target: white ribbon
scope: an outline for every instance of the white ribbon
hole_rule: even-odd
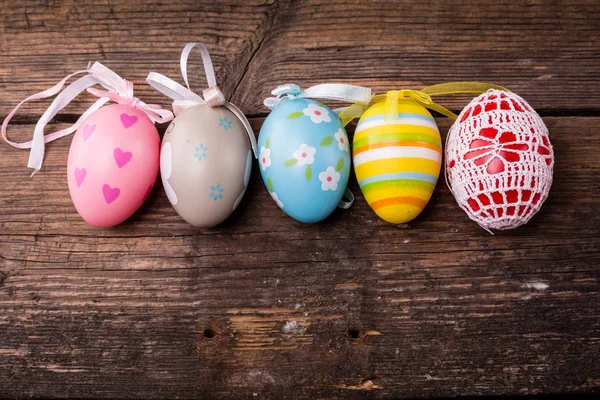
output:
[[[179,114],[186,109],[194,106],[206,104],[212,107],[224,107],[231,111],[240,121],[243,125],[248,135],[255,158],[257,157],[257,147],[256,140],[251,125],[241,110],[236,106],[226,100],[223,94],[217,86],[215,75],[210,55],[206,47],[200,43],[187,43],[182,52],[180,60],[181,72],[184,81],[187,87],[185,87],[173,80],[161,74],[154,72],[150,72],[147,77],[148,84],[173,100],[172,104],[175,115]],[[196,47],[200,49],[208,85],[209,87],[203,91],[204,98],[191,90],[189,85],[187,73],[187,62],[191,51]]]
[[[302,91],[298,85],[289,83],[280,85],[270,93],[276,97],[269,97],[264,100],[264,105],[272,110],[283,101],[290,99],[302,98],[323,99],[340,101],[354,103],[361,103],[368,104],[373,96],[370,88],[352,85],[342,84],[324,84],[316,85]],[[343,111],[345,109],[335,109],[336,113]]]
[[[41,169],[45,150],[45,144],[75,132],[86,118],[106,103],[111,100],[117,103],[129,105],[144,112],[153,123],[164,123],[173,119],[173,114],[157,105],[147,104],[133,96],[133,84],[122,78],[111,70],[100,63],[96,62],[89,69],[79,71],[69,75],[52,87],[48,89],[30,96],[22,101],[8,114],[3,123],[1,130],[2,136],[7,143],[16,148],[25,149],[31,149],[27,167],[34,169],[32,176]],[[21,143],[10,141],[7,136],[7,129],[9,122],[23,104],[29,101],[51,97],[59,93],[51,104],[38,121],[35,127],[32,141]],[[100,98],[83,113],[76,123],[69,127],[59,131],[44,135],[44,130],[46,126],[52,119],[57,114],[85,89],[90,93]],[[86,74],[72,83],[60,92],[67,81],[72,77],[81,74]],[[108,91],[102,91],[91,87],[95,85],[103,86]]]

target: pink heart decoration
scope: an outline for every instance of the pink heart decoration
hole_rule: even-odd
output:
[[[83,138],[85,142],[94,132],[96,128],[96,125],[85,125],[83,131]]]
[[[109,204],[116,200],[117,198],[120,194],[120,189],[118,188],[111,188],[108,184],[104,184],[103,187],[103,193],[106,203]]]
[[[134,115],[132,116],[129,115],[125,113],[122,113],[120,117],[122,123],[125,128],[129,128],[130,127],[136,123],[138,119],[138,117]]]
[[[125,152],[120,149],[121,148],[116,148],[114,151],[114,157],[117,164],[120,169],[130,161],[132,157],[132,153],[130,152]]]
[[[86,169],[83,169],[75,168],[74,174],[76,183],[78,187],[80,187],[84,180],[86,176]]]

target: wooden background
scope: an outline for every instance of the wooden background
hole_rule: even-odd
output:
[[[151,6],[126,0],[68,1],[2,1],[0,5],[0,119],[26,95],[48,88],[69,73],[84,68],[88,61],[100,61],[136,84],[137,95],[145,101],[168,105],[168,100],[144,84],[150,69],[178,79],[178,57],[185,42],[203,41],[211,51],[221,89],[250,117],[257,134],[267,112],[261,102],[277,84],[295,82],[304,87],[323,82],[343,82],[371,86],[378,92],[459,80],[483,80],[506,86],[527,99],[547,123],[556,156],[555,181],[548,201],[527,226],[491,236],[466,217],[441,181],[426,211],[404,231],[379,220],[368,207],[352,176],[350,186],[358,198],[350,211],[338,210],[322,224],[302,225],[283,214],[270,198],[255,167],[245,200],[230,219],[215,229],[198,232],[179,219],[158,183],[145,205],[128,222],[109,230],[93,229],[79,218],[69,198],[65,173],[69,138],[50,143],[42,172],[28,180],[27,153],[0,143],[0,397],[144,398],[406,398],[600,392],[600,219],[599,215],[600,133],[600,3],[596,0],[378,1],[170,1]],[[29,104],[10,126],[10,137],[25,140],[49,101]],[[83,95],[54,120],[53,129],[75,121],[93,99]],[[205,86],[199,55],[190,60],[194,87]],[[443,102],[458,112],[470,99],[456,96]],[[452,123],[448,119],[437,118],[443,137]]]

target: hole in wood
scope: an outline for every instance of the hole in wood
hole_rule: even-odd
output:
[[[349,329],[348,332],[349,336],[353,339],[357,339],[360,338],[361,334],[361,331],[358,329]]]
[[[216,333],[212,328],[206,328],[203,333],[204,337],[210,339],[214,337],[215,337]]]

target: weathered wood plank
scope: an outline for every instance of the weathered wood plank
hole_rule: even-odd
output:
[[[0,103],[0,116],[4,117],[19,101],[33,93],[50,87],[68,74],[85,68],[88,62],[100,61],[135,84],[136,95],[149,103],[170,104],[165,97],[148,86],[144,81],[149,71],[154,70],[180,80],[179,63],[180,53],[184,43],[202,41],[210,50],[221,89],[228,93],[232,92],[245,71],[245,67],[274,19],[275,8],[273,0],[261,1],[192,1],[178,0],[155,4],[117,0],[72,1],[54,2],[40,1],[12,2],[4,6],[0,21],[0,48],[2,55],[0,66],[0,89],[2,96]],[[206,85],[200,55],[190,58],[190,79],[193,84]],[[84,95],[73,102],[66,112],[80,113],[93,102],[93,95]],[[24,109],[35,115],[40,115],[49,103],[38,102]]]
[[[426,212],[406,231],[380,221],[368,208],[352,177],[351,186],[358,199],[350,211],[337,210],[326,222],[312,226],[294,222],[274,205],[255,170],[246,198],[232,218],[215,229],[198,232],[177,218],[158,184],[148,202],[131,220],[111,230],[93,229],[80,220],[70,202],[65,177],[68,139],[49,144],[44,170],[28,181],[25,151],[5,149],[0,160],[0,378],[0,397],[27,395],[41,397],[236,398],[257,396],[269,398],[369,397],[382,398],[598,391],[599,381],[600,323],[596,305],[599,300],[600,218],[597,212],[600,137],[595,134],[600,118],[545,118],[556,153],[555,181],[548,201],[528,226],[491,237],[460,212],[448,190],[440,183]],[[439,119],[440,130],[446,133],[451,122]],[[15,125],[16,131],[32,130],[32,125]],[[251,120],[257,131],[262,119]]]
[[[351,178],[357,202],[350,211],[338,211],[318,226],[298,224],[283,214],[271,200],[255,170],[245,200],[231,218],[216,229],[198,232],[183,222],[171,208],[159,183],[142,209],[129,221],[111,230],[92,229],[79,218],[70,202],[65,176],[69,139],[49,144],[43,171],[29,181],[25,153],[1,144],[0,171],[0,397],[177,398],[342,398],[439,397],[600,391],[600,323],[598,318],[600,245],[598,127],[598,74],[600,6],[596,1],[560,2],[543,1],[434,4],[427,2],[290,1],[210,2],[175,1],[151,5],[122,1],[14,2],[3,6],[0,18],[0,119],[23,97],[47,87],[91,61],[100,60],[134,82],[143,100],[168,105],[166,100],[143,83],[149,69],[177,78],[179,51],[188,40],[208,44],[222,89],[247,113],[264,117],[263,99],[276,84],[293,81],[305,86],[323,82],[342,81],[375,87],[377,91],[457,80],[487,80],[506,85],[531,102],[546,117],[556,154],[555,182],[547,203],[527,227],[490,237],[461,212],[441,182],[428,208],[407,231],[385,224],[371,212]],[[29,139],[35,119],[49,102],[27,106],[11,127],[12,138]],[[57,121],[72,122],[92,97],[79,98]],[[443,100],[457,111],[467,102],[467,97]],[[191,58],[191,70],[200,71],[200,57]],[[440,129],[446,133],[450,121],[439,119]],[[257,133],[263,119],[251,119]]]
[[[212,52],[221,88],[246,112],[253,115],[265,115],[262,101],[277,84],[294,81],[305,87],[317,83],[340,81],[369,86],[380,92],[404,87],[417,88],[441,82],[463,80],[483,80],[505,85],[521,95],[546,115],[580,112],[597,115],[600,96],[594,88],[600,76],[597,65],[600,54],[600,5],[594,0],[571,2],[535,1],[517,2],[508,0],[488,1],[481,4],[466,2],[436,3],[421,1],[391,3],[387,1],[363,2],[355,0],[283,2],[201,2],[180,0],[154,5],[120,1],[14,2],[4,8],[0,28],[0,48],[4,57],[0,66],[1,116],[28,94],[47,88],[67,74],[85,67],[88,61],[102,61],[136,84],[137,93],[144,101],[167,105],[166,99],[144,84],[147,73],[153,69],[179,79],[178,65],[179,53],[185,42],[204,41]],[[458,111],[466,104],[466,98],[445,99],[445,104]],[[77,100],[69,110],[78,113],[92,98],[88,96]],[[44,102],[26,108],[31,115],[41,114]],[[199,56],[191,59],[193,71],[201,71]],[[199,72],[195,83],[204,82]]]
[[[388,2],[330,1],[285,2],[279,8],[275,23],[253,58],[233,100],[243,104],[251,114],[262,112],[261,101],[276,84],[295,82],[304,87],[325,82],[340,81],[369,86],[380,92],[403,88],[417,89],[428,85],[451,81],[487,81],[503,85],[520,94],[539,110],[597,109],[598,99],[593,87],[600,77],[596,66],[600,51],[598,44],[600,17],[600,5],[597,1],[569,2],[499,0],[484,4],[464,1],[443,2],[416,1],[397,3]],[[468,98],[447,99],[445,103],[455,110],[461,110]],[[571,97],[573,92],[583,94],[577,99]]]

